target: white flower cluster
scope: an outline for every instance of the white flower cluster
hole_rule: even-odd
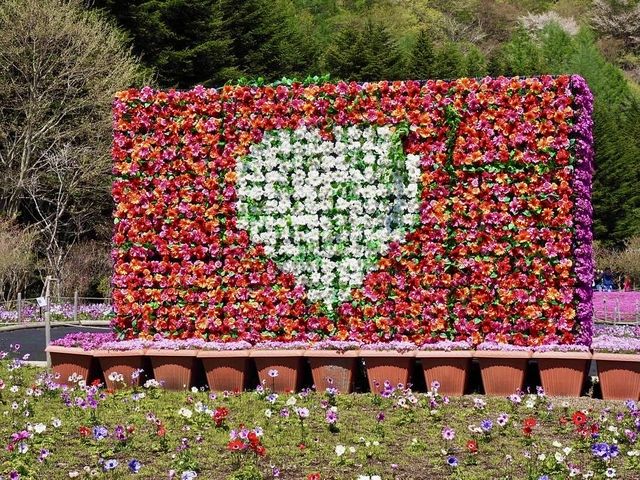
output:
[[[386,253],[390,241],[402,241],[408,230],[419,222],[420,182],[420,160],[418,155],[403,155],[401,141],[390,126],[334,127],[334,141],[324,141],[316,129],[276,130],[265,132],[262,142],[252,145],[248,155],[239,161],[237,169],[238,227],[247,230],[252,241],[263,245],[267,254],[284,270],[293,273],[307,288],[309,299],[323,302],[330,308],[349,297],[351,289],[360,285],[365,275],[375,264],[378,257]]]

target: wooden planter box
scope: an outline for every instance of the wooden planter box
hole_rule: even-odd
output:
[[[543,389],[547,395],[555,396],[574,397],[579,397],[590,365],[591,357],[591,353],[587,352],[534,352],[532,358],[538,361],[539,370]]]
[[[249,357],[249,350],[232,350],[226,351],[202,350],[198,352],[198,358],[202,361],[207,379],[208,385],[211,391],[219,391],[240,392],[244,391],[245,375],[248,367]]]
[[[523,388],[528,362],[533,353],[529,351],[503,351],[479,350],[474,352],[474,357],[478,359],[480,367],[485,394],[492,396],[508,396]]]
[[[412,368],[416,355],[416,351],[405,352],[366,350],[360,350],[359,355],[364,361],[367,374],[370,391],[373,393],[381,393],[384,389],[384,384],[387,380],[394,388],[399,384],[406,386],[409,382]]]
[[[604,400],[638,400],[640,397],[640,354],[632,354],[593,352],[593,358],[597,363],[598,375]]]
[[[465,350],[451,351],[424,350],[416,352],[416,356],[421,362],[427,389],[430,390],[432,382],[437,381],[440,385],[438,393],[445,396],[463,396],[473,353]]]
[[[344,351],[330,350],[307,350],[304,354],[309,360],[311,366],[314,384],[318,392],[323,392],[330,388],[335,388],[340,393],[352,393],[359,354],[358,350],[348,350]]]
[[[294,392],[299,389],[301,377],[300,373],[305,352],[305,350],[250,350],[250,356],[255,362],[257,369],[260,382],[272,391],[281,393],[286,392]],[[277,377],[270,376],[269,371],[277,371]]]
[[[135,372],[143,369],[145,350],[129,350],[125,351],[109,350],[95,350],[94,355],[98,360],[105,379],[106,387],[111,390],[123,389],[123,387],[140,386],[145,375],[141,372],[134,380],[132,377]],[[109,378],[113,372],[123,375],[124,384],[120,382],[115,382]]]
[[[145,353],[150,360],[153,369],[154,377],[163,387],[169,390],[182,390],[189,389],[191,385],[196,362],[196,358],[198,354],[198,350],[178,350],[148,349]]]
[[[95,378],[99,377],[99,373],[93,351],[75,347],[67,347],[48,345],[45,350],[50,354],[51,359],[52,371],[59,376],[57,382],[61,384],[70,385],[69,378],[74,374],[81,377],[88,384]]]

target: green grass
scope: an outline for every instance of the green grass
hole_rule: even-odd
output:
[[[101,391],[103,398],[95,410],[64,406],[60,391],[43,389],[40,397],[27,394],[43,371],[24,367],[16,371],[8,371],[6,362],[0,365],[0,378],[5,382],[0,405],[0,474],[7,478],[12,469],[23,473],[22,478],[47,479],[68,479],[70,472],[79,472],[78,479],[94,477],[164,479],[174,470],[178,479],[185,470],[197,470],[199,479],[271,479],[274,466],[279,469],[281,479],[305,479],[309,473],[319,472],[322,479],[356,479],[361,475],[378,475],[383,479],[537,479],[545,472],[552,479],[568,479],[568,463],[577,466],[582,472],[592,470],[595,478],[604,478],[606,467],[616,468],[616,478],[640,479],[639,456],[629,456],[640,448],[629,440],[623,430],[638,430],[634,423],[640,414],[633,414],[623,402],[606,402],[589,398],[563,399],[527,396],[519,406],[506,399],[471,396],[453,399],[447,404],[440,398],[431,399],[424,393],[399,393],[387,399],[369,394],[338,395],[334,400],[338,410],[338,431],[330,432],[322,402],[331,401],[327,394],[312,393],[307,396],[283,394],[271,405],[262,393],[250,392],[227,396],[205,392],[168,392],[156,389],[126,390],[112,394]],[[602,434],[597,441],[618,442],[621,453],[609,462],[596,461],[590,447],[596,440],[578,435],[570,417],[578,409],[588,412],[589,423],[597,423]],[[241,426],[264,428],[263,443],[267,455],[260,458],[251,453],[236,454],[226,449],[230,430]],[[5,447],[11,443],[11,434],[39,423],[46,424],[46,431],[26,440],[27,453],[10,452]],[[209,414],[197,412],[202,408],[225,407],[230,411],[223,427],[217,427]],[[105,426],[111,436],[102,440],[81,437],[79,427]],[[494,425],[490,434],[472,434],[468,425],[479,425],[484,418],[492,420]],[[522,433],[522,421],[534,416],[539,424],[529,438]],[[113,433],[117,425],[133,428],[126,441],[115,440]],[[166,426],[165,438],[157,436],[157,425],[147,419],[151,413]],[[126,464],[134,458],[143,463],[139,474],[130,474]],[[303,425],[294,412],[295,407],[308,407],[310,414]],[[114,470],[104,473],[100,460],[117,459],[119,464]],[[453,441],[445,441],[440,433],[446,425],[457,432]],[[473,438],[478,439],[479,453],[467,452],[466,443]],[[499,427],[495,421],[502,412],[511,415],[507,426]],[[86,397],[86,393],[77,388],[69,391],[71,401]],[[573,449],[560,463],[553,457],[565,447]],[[36,460],[42,447],[51,452],[42,464]],[[453,468],[445,463],[451,454],[457,457],[460,466]],[[487,401],[484,409],[474,408],[474,398]],[[340,458],[336,454],[336,445],[344,445],[347,450]],[[187,419],[179,413],[181,408],[189,409],[193,416]],[[282,418],[279,414],[282,408],[289,408],[290,418]],[[178,453],[183,437],[187,439],[188,448]],[[63,421],[58,429],[51,424],[54,417]],[[134,393],[144,393],[144,398],[133,400]],[[267,408],[273,412],[270,419],[264,414]],[[381,411],[385,417],[383,421],[376,420]],[[411,405],[412,394],[417,400],[417,405]],[[12,385],[18,385],[18,391],[11,392]],[[545,460],[537,459],[540,454],[547,455]],[[243,476],[237,471],[254,472]],[[569,418],[562,426],[561,417]]]

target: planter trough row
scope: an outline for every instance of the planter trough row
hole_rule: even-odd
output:
[[[459,396],[464,393],[472,358],[478,359],[485,393],[494,396],[507,396],[524,387],[527,366],[530,359],[538,361],[542,386],[547,394],[553,396],[579,397],[592,359],[597,361],[603,398],[615,400],[640,399],[640,355],[578,352],[478,351],[412,351],[406,352],[363,350],[248,350],[226,351],[183,350],[87,351],[77,348],[50,346],[46,348],[51,355],[53,369],[65,384],[74,373],[84,379],[96,378],[102,370],[108,389],[118,389],[126,385],[139,384],[141,377],[133,373],[144,370],[145,358],[150,362],[155,379],[166,389],[183,390],[191,386],[197,361],[202,362],[210,389],[214,391],[243,391],[250,360],[256,364],[259,380],[274,392],[297,391],[300,386],[302,365],[305,358],[309,361],[317,391],[334,388],[341,393],[352,392],[358,362],[361,358],[366,368],[370,391],[376,393],[383,392],[385,384],[395,387],[399,384],[407,385],[415,359],[420,361],[427,387],[438,381],[440,395]],[[116,373],[124,376],[125,384],[119,379]]]

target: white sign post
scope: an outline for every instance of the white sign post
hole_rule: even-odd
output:
[[[37,302],[40,307],[45,309],[44,315],[45,321],[45,344],[47,348],[50,344],[51,338],[50,311],[50,283],[52,280],[51,276],[47,276],[45,280],[45,296],[37,298]],[[49,352],[46,353],[47,368],[51,368],[51,357]]]

